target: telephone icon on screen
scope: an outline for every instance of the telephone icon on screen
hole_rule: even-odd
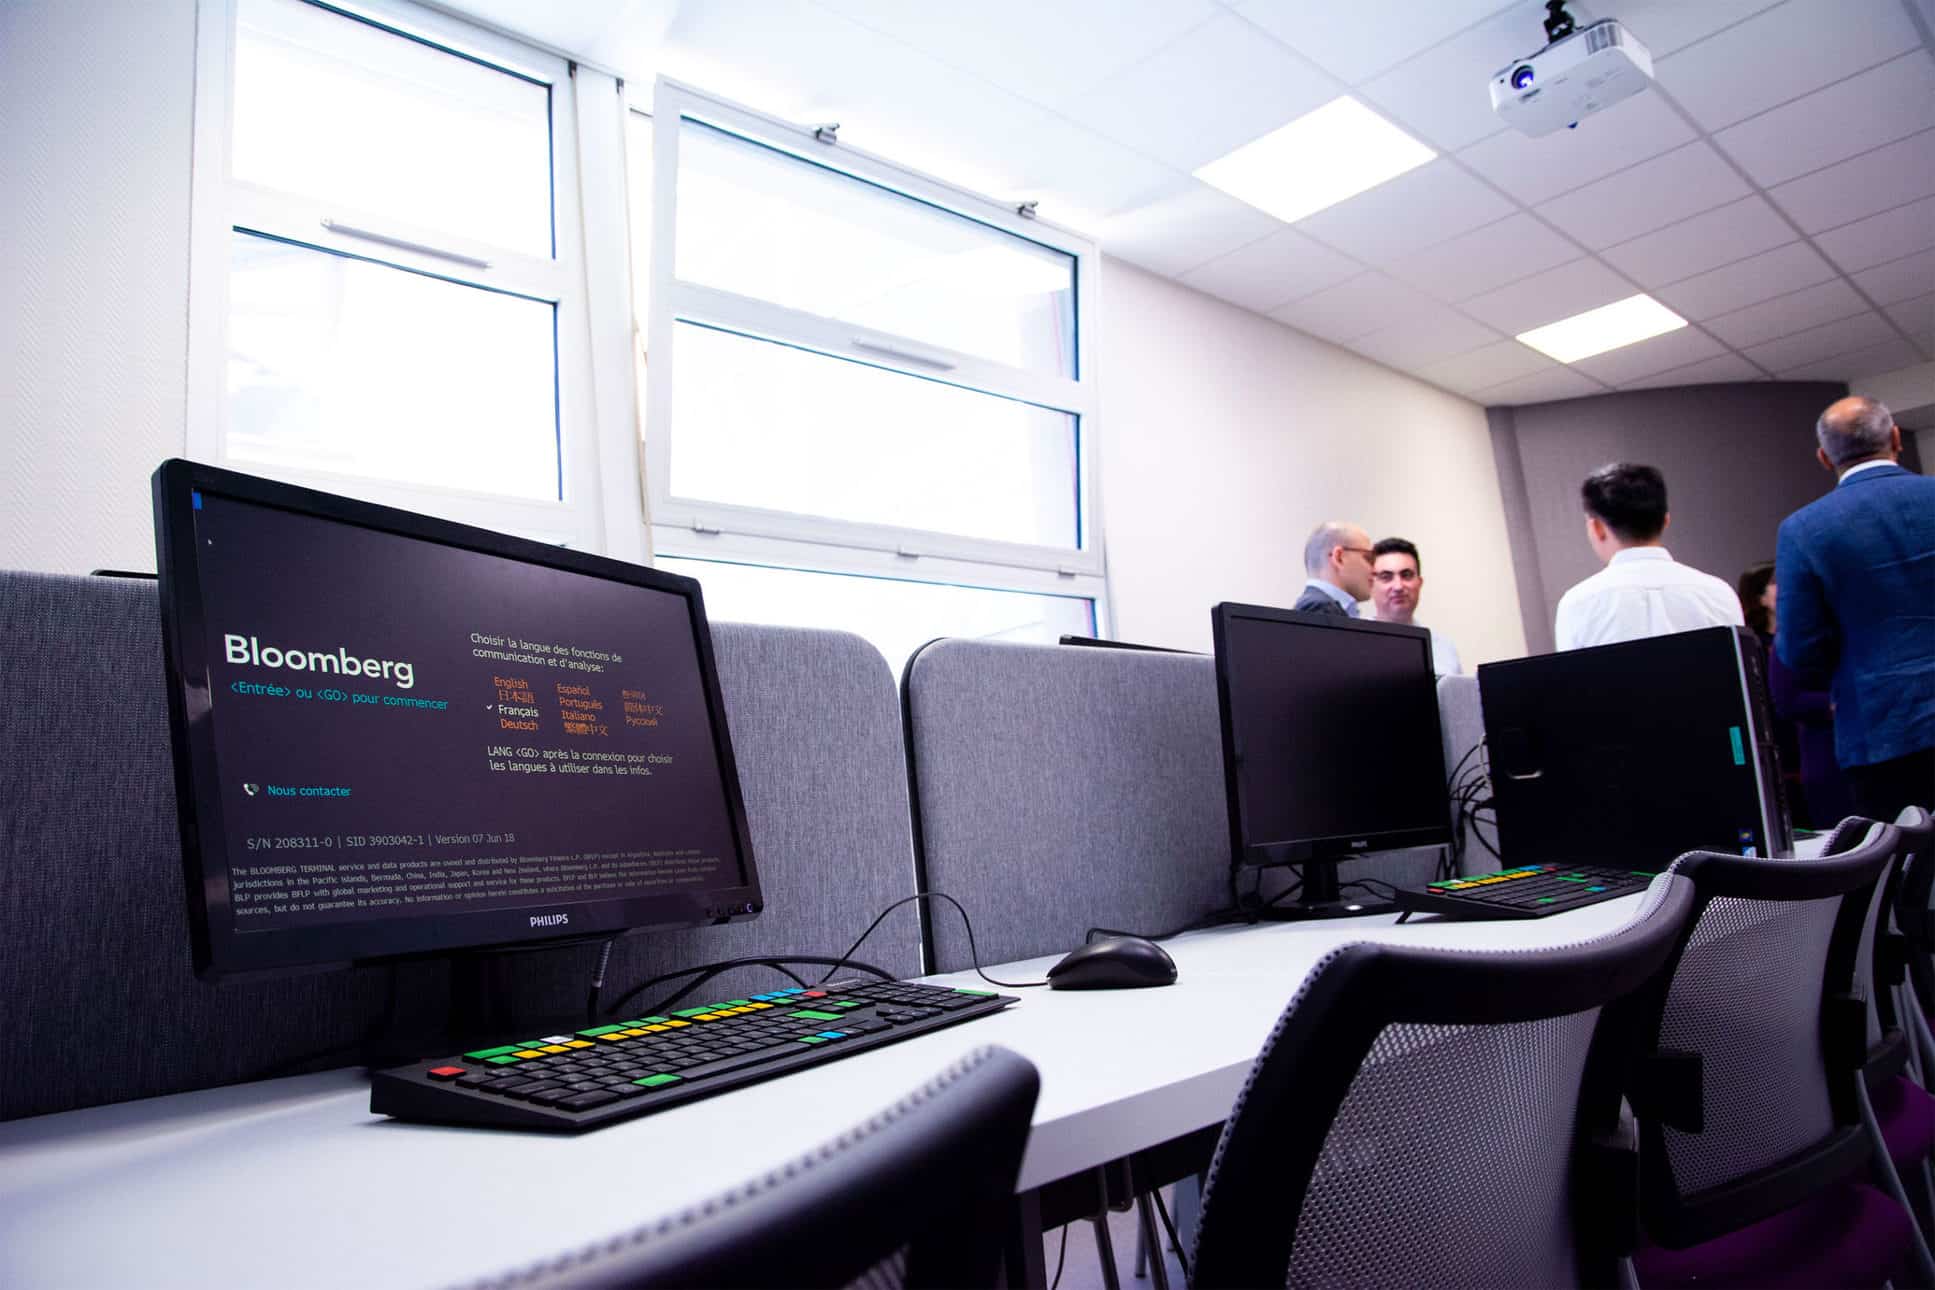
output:
[[[252,797],[257,795],[260,790],[259,785],[252,783],[244,783],[242,786],[246,795]]]

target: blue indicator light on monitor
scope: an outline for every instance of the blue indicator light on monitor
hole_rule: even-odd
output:
[[[202,496],[199,490],[191,490],[192,509],[197,510],[202,509]]]

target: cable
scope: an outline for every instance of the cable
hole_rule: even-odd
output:
[[[1360,878],[1340,884],[1340,891],[1355,888],[1364,888],[1376,893],[1378,888],[1383,888],[1383,899],[1395,899],[1398,890],[1394,885],[1379,879],[1369,878]]]
[[[601,949],[598,963],[588,990],[585,1017],[587,1026],[596,1024],[598,1000],[601,993],[616,937],[606,938]]]
[[[1156,1210],[1162,1221],[1172,1247],[1175,1253],[1186,1283],[1190,1275],[1188,1256],[1181,1246],[1177,1231],[1162,1197],[1161,1191],[1159,1187],[1151,1193]]]
[[[1064,1224],[1061,1229],[1061,1237],[1055,1273],[1050,1286],[1050,1290],[1058,1290],[1059,1282],[1063,1272],[1067,1247],[1068,1232],[1070,1224]]]
[[[1222,909],[1163,932],[1151,934],[1101,927],[1091,927],[1085,930],[1084,944],[1093,942],[1098,935],[1108,937],[1132,937],[1154,941],[1164,940],[1190,931],[1225,925],[1242,917],[1244,912],[1239,909]]]
[[[687,985],[672,1001],[676,1001],[705,981],[734,967],[772,967],[802,987],[808,987],[806,981],[786,968],[784,964],[810,964],[843,963],[889,981],[898,979],[877,966],[857,961],[833,960],[823,956],[797,955],[778,955],[737,958],[687,968],[653,977],[632,987],[606,1007],[605,1016],[614,1016],[638,995],[656,985],[689,976],[699,975],[700,979]]]
[[[974,971],[982,980],[1002,988],[1034,988],[1049,985],[1047,980],[1028,982],[1007,982],[992,977],[982,970],[970,917],[960,902],[946,892],[918,892],[896,901],[883,910],[840,958],[833,961],[834,965],[821,980],[822,985],[857,950],[890,913],[908,903],[933,899],[944,900],[954,907],[962,917],[966,931]]]

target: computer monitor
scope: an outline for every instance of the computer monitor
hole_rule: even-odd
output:
[[[205,977],[262,973],[752,918],[763,907],[698,584],[688,578],[183,461],[168,461],[153,476],[164,646],[195,967]]]
[[[1748,628],[1720,626],[1486,664],[1478,672],[1500,855],[1507,864],[1586,863],[1659,870],[1684,852],[1701,848],[1753,856],[1792,856],[1792,831],[1771,717],[1762,644]]]
[[[1345,916],[1390,908],[1380,901],[1341,899],[1336,864],[1343,859],[1388,849],[1449,844],[1451,837],[1439,714],[1428,632],[1421,628],[1225,602],[1212,611],[1233,867],[1241,869],[1302,865],[1297,904],[1276,910],[1287,917]]]

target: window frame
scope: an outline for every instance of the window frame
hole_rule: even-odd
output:
[[[608,134],[597,145],[621,148],[615,162],[623,174],[623,83],[592,73],[619,88],[610,103],[617,128],[605,132],[586,119],[585,68],[506,36],[403,0],[302,0],[317,7],[547,87],[551,170],[552,256],[546,258],[411,225],[407,221],[239,181],[230,173],[238,0],[198,0],[191,212],[186,454],[198,460],[490,528],[641,561],[645,556],[642,509],[621,505],[638,470],[633,401],[598,394],[614,377],[597,371],[591,313],[609,314],[588,288],[587,241],[597,242],[600,264],[614,257],[607,222],[617,227],[617,256],[624,256],[623,212],[587,212],[581,197],[581,134]],[[549,304],[553,308],[555,393],[561,498],[548,500],[273,464],[230,455],[227,384],[230,245],[237,232],[259,234],[318,250]],[[482,267],[337,231],[322,224],[327,219],[489,263]],[[618,375],[628,394],[633,374],[628,361]],[[630,270],[621,262],[615,270],[625,282]]]
[[[645,467],[654,548],[666,555],[974,586],[1090,599],[1099,624],[1108,622],[1097,428],[1099,404],[1095,374],[1098,250],[1091,240],[915,171],[667,79],[658,81],[650,113],[653,153],[650,295],[646,315]],[[682,321],[803,348],[828,356],[1073,415],[1076,438],[1079,548],[1006,542],[674,496],[669,487],[672,378],[669,362],[651,367],[651,355],[671,355],[673,330]],[[677,279],[676,274],[677,180],[681,122],[689,118],[890,192],[1072,256],[1075,282],[1075,375],[1055,378],[910,338]]]

